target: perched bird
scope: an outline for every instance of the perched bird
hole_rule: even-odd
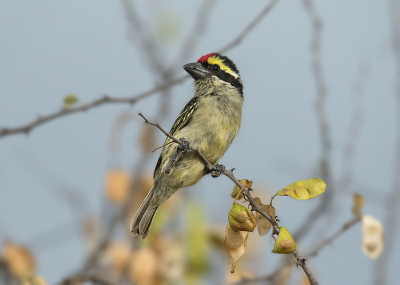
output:
[[[177,118],[170,131],[171,135],[192,146],[198,148],[211,164],[216,165],[230,146],[240,128],[243,102],[243,85],[237,67],[229,58],[218,53],[211,53],[201,57],[197,62],[184,65],[183,67],[194,79],[194,85],[195,95],[187,104]],[[180,188],[191,186],[195,184],[205,175],[209,173],[205,164],[196,153],[174,143],[166,144],[172,140],[167,138],[154,171],[154,182],[152,188],[135,214],[131,222],[131,234],[140,236],[143,240],[147,236],[153,219],[158,207]]]

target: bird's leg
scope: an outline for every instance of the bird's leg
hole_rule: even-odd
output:
[[[185,153],[190,149],[189,146],[189,140],[188,142],[185,138],[181,138],[179,139],[180,143],[177,147],[176,151],[172,157],[165,171],[165,173],[170,173],[171,170],[174,165],[176,159],[179,153],[180,152]]]
[[[225,166],[223,165],[219,165],[217,162],[214,166],[216,167],[216,169],[212,171],[211,172],[211,176],[215,178],[219,177],[225,170]]]

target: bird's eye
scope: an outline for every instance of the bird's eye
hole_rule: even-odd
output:
[[[214,71],[218,71],[220,69],[219,65],[214,64],[212,67],[212,68]]]

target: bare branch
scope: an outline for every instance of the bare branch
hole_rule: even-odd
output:
[[[318,245],[311,251],[305,255],[305,258],[310,258],[316,256],[319,252],[322,249],[333,242],[337,238],[356,224],[361,221],[361,215],[358,215],[347,222],[337,231]],[[234,284],[237,285],[242,285],[262,281],[271,281],[275,279],[278,275],[279,271],[288,266],[292,265],[293,263],[292,261],[288,261],[280,266],[280,267],[268,275],[255,278],[246,278]]]
[[[225,170],[221,173],[229,178],[241,189],[243,194],[248,200],[251,206],[251,211],[256,211],[263,215],[271,224],[273,228],[273,234],[279,234],[280,228],[275,219],[267,213],[260,208],[253,198],[250,193],[250,189],[244,187],[237,179],[233,174],[233,170]],[[297,261],[297,265],[302,267],[309,280],[311,285],[318,285],[318,283],[311,272],[311,271],[306,264],[306,260],[300,256],[300,254],[296,251],[293,253]],[[147,120],[142,113],[138,113],[145,121],[145,123],[155,126],[162,131],[165,135],[173,140],[176,144],[182,144],[179,140],[164,130],[159,124],[155,122],[153,123]],[[190,146],[189,148],[197,153],[204,162],[207,167],[211,170],[216,169],[199,150],[198,148]]]
[[[260,13],[253,21],[249,23],[241,33],[232,41],[227,45],[219,50],[219,52],[223,53],[229,50],[230,50],[241,43],[246,36],[254,29],[256,25],[258,25],[261,21],[272,9],[278,1],[279,0],[271,0],[271,1]]]
[[[211,13],[217,1],[213,0],[204,0],[199,10],[197,15],[197,19],[193,29],[190,33],[183,47],[179,56],[178,55],[178,60],[183,61],[187,60],[187,59],[193,52],[193,51],[201,37],[204,33],[208,24]]]
[[[319,205],[309,214],[299,229],[293,236],[295,240],[299,240],[306,234],[319,218],[323,217],[323,213],[327,212],[330,208],[331,203],[333,203],[334,187],[331,169],[331,145],[330,130],[326,110],[326,100],[327,96],[326,85],[324,77],[321,54],[322,56],[322,21],[314,6],[313,0],[303,0],[303,3],[310,19],[312,23],[312,41],[311,46],[312,62],[312,66],[317,92],[316,103],[315,107],[319,126],[319,130],[322,147],[321,162],[320,166],[322,179],[330,186],[320,201]]]
[[[391,256],[395,256],[393,248],[395,248],[398,237],[395,237],[399,227],[398,222],[400,214],[400,193],[399,189],[400,179],[400,1],[396,0],[388,0],[392,38],[392,46],[396,64],[396,86],[395,95],[397,104],[396,109],[397,120],[395,129],[397,138],[396,139],[395,160],[392,189],[387,198],[386,214],[385,221],[385,247],[387,248],[379,259],[375,264],[375,269],[374,284],[388,284],[387,280],[388,276],[388,270]]]
[[[348,135],[343,151],[343,172],[337,188],[340,191],[344,191],[348,188],[351,183],[354,165],[355,146],[360,130],[363,120],[363,110],[362,106],[363,96],[363,89],[369,69],[368,65],[365,63],[360,65],[358,74],[356,79],[353,85],[354,101],[354,108],[352,121],[350,125],[350,129]]]
[[[156,40],[151,37],[151,34],[149,29],[146,25],[144,21],[142,21],[136,11],[132,0],[122,0],[122,2],[127,19],[132,29],[139,38],[142,45],[142,51],[147,57],[150,64],[154,70],[161,74],[165,72],[165,65],[161,59],[162,57],[161,51],[158,46]]]
[[[92,282],[93,284],[106,285],[112,285],[113,283],[104,279],[97,275],[86,275],[82,274],[84,275],[73,276],[75,277],[68,278],[61,282],[59,285],[77,285],[82,283],[83,282]]]
[[[64,108],[60,110],[45,116],[41,116],[32,122],[18,127],[12,128],[6,128],[0,129],[0,138],[6,136],[21,133],[28,133],[34,128],[48,122],[53,120],[64,116],[89,110],[98,107],[107,103],[123,103],[134,104],[138,101],[147,97],[153,94],[164,90],[172,86],[182,82],[190,76],[183,76],[167,83],[153,88],[147,91],[140,93],[136,96],[123,98],[104,96],[91,102],[75,107],[68,108]]]
[[[166,83],[132,97],[122,98],[118,98],[106,96],[80,106],[60,110],[38,118],[32,122],[17,127],[11,128],[5,127],[7,128],[0,129],[0,138],[3,137],[15,134],[26,133],[26,134],[36,127],[53,120],[70,114],[82,112],[109,103],[126,103],[133,104],[140,100],[158,92],[163,91],[174,85],[181,83],[190,76],[184,75],[186,76],[179,77]],[[220,49],[220,52],[225,52],[235,47],[242,42],[242,41],[250,32],[268,13],[271,10],[278,0],[272,0],[254,20],[248,24],[245,28],[234,40],[224,47]]]

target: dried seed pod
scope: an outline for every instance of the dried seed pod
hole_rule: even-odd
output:
[[[240,258],[244,253],[246,248],[247,243],[247,239],[249,234],[248,232],[242,231],[237,232],[232,230],[231,226],[228,224],[226,228],[226,237],[224,243],[225,250],[226,250],[232,263],[232,267],[231,272],[233,273],[235,269],[237,263]]]

